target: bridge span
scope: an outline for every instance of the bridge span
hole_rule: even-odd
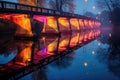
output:
[[[57,34],[62,33],[67,33],[78,32],[82,30],[88,30],[100,28],[101,24],[100,21],[84,16],[76,14],[65,12],[60,12],[55,10],[49,9],[33,6],[22,4],[10,2],[2,1],[0,1],[0,19],[1,19],[7,22],[7,21],[11,21],[12,23],[16,24],[16,30],[15,34],[16,36],[23,35],[21,36],[25,35],[27,36],[40,35],[41,32],[46,34],[49,33],[53,33]]]

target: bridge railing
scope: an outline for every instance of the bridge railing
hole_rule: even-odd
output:
[[[81,15],[70,13],[66,12],[62,12],[50,9],[44,8],[33,6],[22,4],[10,2],[2,1],[0,1],[0,11],[3,12],[8,12],[6,11],[13,12],[18,12],[25,13],[23,12],[27,13],[25,12],[31,13],[29,12],[36,14],[40,14],[53,15],[62,16],[75,17],[81,17]]]

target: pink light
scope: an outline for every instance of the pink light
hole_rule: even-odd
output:
[[[36,16],[36,15],[32,18],[34,19],[44,23],[47,24],[47,17],[45,16]]]

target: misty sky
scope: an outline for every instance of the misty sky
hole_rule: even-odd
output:
[[[88,11],[94,13],[94,14],[98,14],[99,10],[97,8],[93,9],[93,6],[97,5],[95,3],[96,0],[88,0],[88,2],[86,4],[84,0],[75,0],[76,10],[75,8],[75,13],[80,14],[82,14]]]
[[[99,10],[97,8],[93,9],[93,6],[95,6],[95,1],[97,0],[88,0],[87,4],[84,0],[75,0],[76,9],[75,10],[76,15],[77,14],[81,14],[82,15],[86,12],[88,11],[94,13],[94,14],[98,14]],[[16,0],[6,0],[4,1],[17,2],[17,0]]]

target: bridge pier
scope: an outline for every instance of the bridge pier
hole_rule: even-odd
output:
[[[59,23],[59,19],[58,21],[59,17],[57,15],[56,18],[57,26],[58,30],[58,34],[61,35],[60,27]]]
[[[72,27],[70,21],[70,17],[68,18],[69,24],[69,25],[71,36],[72,34]]]
[[[29,14],[29,16],[31,24],[31,30],[34,38],[35,37],[41,37],[42,35],[41,36],[43,28],[44,24],[39,21],[35,19],[34,20],[34,15],[33,14]]]

